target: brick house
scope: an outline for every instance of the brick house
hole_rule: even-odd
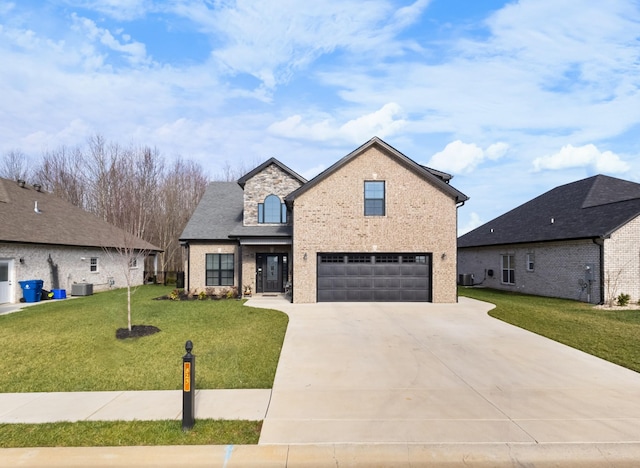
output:
[[[633,302],[640,300],[640,184],[602,175],[598,175],[555,188],[462,236],[458,240],[458,264],[459,282],[536,295],[565,298],[594,303],[604,303],[615,299],[619,293],[629,294]]]
[[[311,303],[318,301],[417,301],[456,302],[456,246],[457,210],[468,198],[449,184],[450,175],[419,165],[380,139],[375,137],[309,181],[275,159],[270,159],[234,182],[213,182],[209,186],[180,238],[186,250],[186,288],[192,291],[235,287],[242,291],[249,286],[253,293],[282,293],[292,287],[292,302]]]
[[[131,274],[132,284],[143,284],[144,255],[159,252],[158,248],[138,238],[133,237],[93,215],[41,189],[37,184],[31,185],[23,181],[14,181],[0,178],[0,304],[18,302],[23,295],[18,281],[29,280],[43,280],[45,290],[64,289],[71,295],[72,285],[79,283],[90,283],[97,290],[126,286],[126,275]],[[123,246],[129,249],[130,254],[124,264],[122,257],[118,252]]]

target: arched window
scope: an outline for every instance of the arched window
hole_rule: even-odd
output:
[[[258,223],[266,223],[277,224],[286,223],[286,205],[282,202],[278,196],[271,194],[266,197],[263,203],[258,203]]]

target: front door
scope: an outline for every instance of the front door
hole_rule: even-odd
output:
[[[9,261],[4,260],[0,260],[0,304],[10,302],[10,286],[11,286],[9,274],[10,265]]]
[[[286,281],[287,269],[287,254],[256,254],[256,261],[257,270],[256,281],[256,293],[279,292],[284,292],[284,285]]]

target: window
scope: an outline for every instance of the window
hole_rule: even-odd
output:
[[[403,255],[402,259],[402,263],[417,263],[426,264],[426,256],[424,255]]]
[[[137,257],[134,257],[129,259],[129,268],[132,269],[136,269],[138,266],[138,261]]]
[[[91,257],[90,260],[90,272],[98,272],[98,258],[96,257]]]
[[[364,181],[364,216],[385,216],[385,181]]]
[[[266,223],[283,224],[287,222],[286,204],[282,203],[279,197],[273,194],[266,197],[263,203],[258,203],[258,223]]]
[[[514,255],[502,255],[502,283],[505,284],[511,284],[511,285],[515,284],[515,259]]]
[[[534,271],[534,269],[535,261],[534,263],[535,258],[533,253],[528,253],[526,257],[526,267],[527,271]]]
[[[206,254],[206,286],[232,286],[234,283],[234,254]]]

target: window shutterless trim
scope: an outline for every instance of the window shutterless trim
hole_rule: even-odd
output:
[[[386,212],[385,202],[386,196],[386,187],[385,181],[364,181],[364,216],[385,216]]]

